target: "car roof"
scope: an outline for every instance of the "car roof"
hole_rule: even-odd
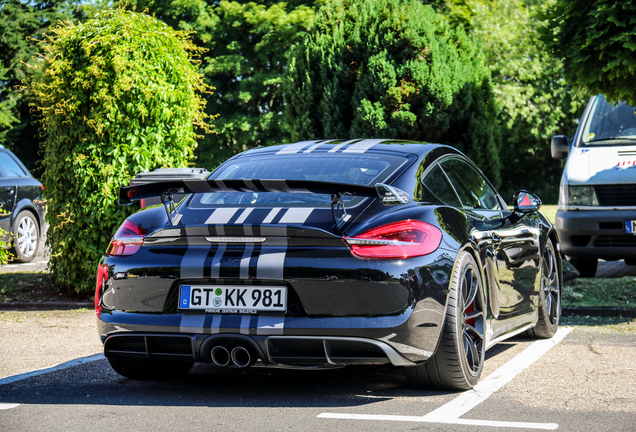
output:
[[[246,151],[237,155],[233,158],[248,157],[259,155],[272,154],[306,154],[310,153],[315,154],[331,154],[335,155],[343,153],[348,154],[360,154],[369,152],[374,153],[389,153],[405,155],[412,154],[420,157],[439,147],[450,149],[449,152],[460,154],[460,152],[451,147],[443,145],[424,142],[417,142],[404,140],[388,139],[365,139],[337,140],[309,140],[288,144],[254,148]]]

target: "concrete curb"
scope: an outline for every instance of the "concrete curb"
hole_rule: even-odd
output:
[[[636,309],[631,309],[608,307],[562,307],[562,315],[567,316],[585,316],[608,317],[621,317],[636,318]]]
[[[57,310],[88,309],[94,309],[94,302],[80,302],[82,301],[74,302],[53,301],[51,302],[10,302],[0,303],[0,310]]]

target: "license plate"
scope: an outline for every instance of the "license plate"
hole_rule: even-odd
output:
[[[636,235],[636,220],[632,220],[630,221],[626,221],[625,224],[625,229],[627,234],[631,234]]]
[[[286,312],[287,287],[267,286],[216,286],[182,285],[180,289],[180,309],[193,310],[204,310],[208,313],[247,313],[270,312]]]

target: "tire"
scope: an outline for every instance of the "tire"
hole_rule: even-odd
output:
[[[39,234],[39,226],[34,214],[26,210],[20,212],[16,218],[13,230],[13,246],[11,251],[15,257],[14,261],[26,263],[31,262],[36,255],[38,250],[40,241]]]
[[[553,241],[549,240],[542,255],[541,262],[541,284],[539,295],[538,320],[536,326],[526,332],[527,336],[533,338],[552,338],[558,329],[561,311],[562,276],[558,266],[558,256],[555,250]]]
[[[166,380],[178,378],[184,376],[192,367],[195,362],[189,361],[183,361],[155,359],[124,357],[107,357],[112,368],[119,374],[127,378],[145,380]]]
[[[458,257],[454,268],[449,290],[449,296],[446,315],[439,345],[434,355],[423,364],[408,368],[406,372],[409,380],[414,386],[450,390],[468,390],[475,386],[479,380],[481,375],[485,358],[485,300],[479,268],[471,254],[463,251]]]
[[[580,258],[570,258],[571,263],[580,273],[581,277],[588,278],[594,278],[596,274],[598,265],[598,259]]]
[[[624,260],[626,265],[635,266],[636,266],[636,258],[625,258]]]

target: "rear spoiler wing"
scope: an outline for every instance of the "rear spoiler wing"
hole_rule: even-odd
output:
[[[379,182],[374,186],[367,186],[351,184],[301,180],[259,179],[229,179],[225,180],[207,179],[197,179],[195,180],[178,180],[164,181],[128,186],[122,186],[119,190],[119,204],[123,206],[131,205],[135,201],[160,196],[172,225],[175,211],[172,195],[177,194],[235,192],[265,192],[329,194],[332,198],[332,212],[337,226],[342,225],[348,218],[341,196],[348,195],[378,198],[382,204],[387,205],[407,204],[409,200],[409,195],[397,188]],[[336,215],[342,213],[341,217]]]

